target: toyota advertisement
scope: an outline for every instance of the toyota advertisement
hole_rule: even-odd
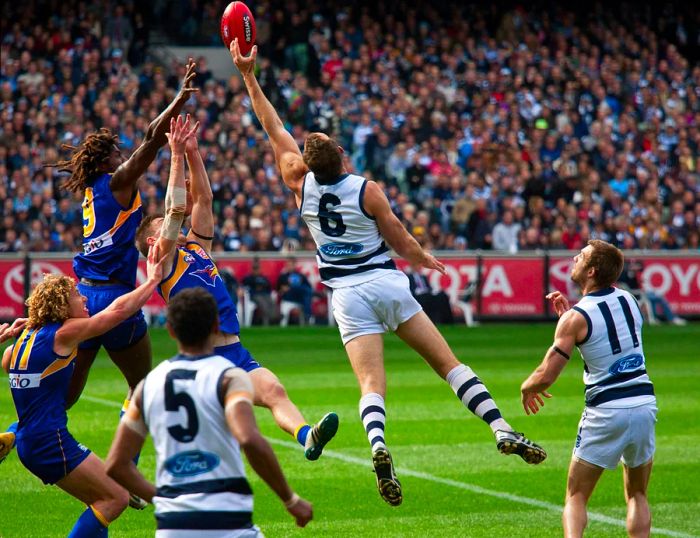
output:
[[[462,299],[465,288],[473,281],[478,281],[478,291],[471,299],[477,315],[486,318],[535,318],[552,315],[544,301],[544,295],[549,291],[560,290],[574,303],[578,298],[578,290],[569,277],[573,253],[568,255],[534,256],[470,256],[456,257],[452,254],[439,258],[446,264],[446,274],[442,275],[435,271],[425,271],[434,290],[444,290],[453,303]],[[700,255],[652,256],[637,255],[633,258],[643,263],[642,282],[645,289],[664,296],[680,316],[700,316]],[[0,297],[0,319],[11,319],[23,315],[24,285],[24,259],[0,257],[0,279],[2,286]],[[39,281],[44,273],[60,273],[72,275],[72,259],[65,257],[48,257],[43,255],[30,261],[32,286]],[[230,257],[223,256],[216,262],[220,269],[230,271],[240,281],[251,272],[252,258]],[[276,256],[260,256],[261,270],[271,281],[274,287],[287,259]],[[320,281],[315,259],[307,254],[297,253],[297,265],[308,277],[314,287],[318,289]],[[155,295],[146,306],[152,309],[162,309],[165,303]],[[141,260],[138,276],[139,280],[145,278],[145,261]],[[411,271],[404,260],[396,260],[400,270]]]

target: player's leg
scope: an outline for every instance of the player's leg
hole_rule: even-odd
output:
[[[628,508],[626,522],[629,536],[635,538],[650,537],[651,521],[651,515],[647,495],[647,491],[652,469],[652,461],[640,466],[632,468],[623,465],[624,473],[624,484],[625,496]]]
[[[381,333],[361,335],[348,341],[345,346],[350,362],[359,384],[361,392],[361,398],[359,404],[359,412],[372,452],[373,465],[375,470],[378,490],[382,498],[392,506],[399,506],[403,501],[401,485],[395,474],[392,457],[386,446],[385,433],[386,412],[384,399],[386,392],[386,378],[383,359],[383,337]]]
[[[651,525],[651,516],[647,496],[647,491],[652,469],[652,463],[655,450],[655,428],[657,409],[655,403],[628,409],[627,414],[629,421],[627,426],[631,436],[631,441],[622,453],[622,461],[624,465],[624,482],[625,496],[628,508],[627,517],[627,527],[629,535],[633,537],[649,537]]]
[[[313,461],[319,458],[325,446],[336,434],[339,423],[337,414],[333,412],[328,413],[318,422],[312,426],[307,422],[295,404],[291,401],[285,388],[275,374],[266,368],[261,367],[252,357],[248,351],[240,344],[225,347],[234,349],[233,353],[223,354],[235,356],[234,363],[248,372],[251,377],[255,391],[254,400],[255,405],[262,406],[269,409],[280,428],[296,438],[305,451],[305,457]]]
[[[83,391],[87,381],[90,369],[99,351],[99,343],[94,347],[79,347],[76,357],[74,370],[71,379],[67,395],[66,404],[66,408],[70,409],[78,400]]]
[[[77,467],[56,483],[62,489],[88,506],[87,510],[78,518],[68,538],[75,538],[107,536],[107,526],[113,521],[125,510],[129,499],[127,491],[106,475],[103,462],[91,452]]]
[[[447,381],[464,406],[490,426],[497,439],[497,447],[503,454],[519,454],[526,462],[536,464],[542,462],[546,457],[546,453],[540,446],[526,438],[523,434],[514,431],[502,416],[498,407],[483,383],[469,367],[460,363],[437,328],[422,310],[397,326],[396,334],[424,358],[437,374]]]
[[[150,339],[145,329],[140,338],[126,348],[114,349],[107,348],[107,351],[112,361],[120,370],[128,384],[128,394],[120,415],[123,415],[127,407],[133,391],[140,381],[150,372],[152,364],[152,352]]]
[[[604,469],[575,457],[571,462],[568,475],[565,505],[562,517],[565,538],[581,538],[587,524],[587,503]]]

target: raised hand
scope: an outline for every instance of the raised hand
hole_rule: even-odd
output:
[[[27,318],[17,318],[11,325],[4,323],[0,325],[0,343],[14,337],[17,337],[25,327],[27,322]]]
[[[177,118],[171,118],[170,125],[170,131],[166,135],[173,153],[184,154],[187,140],[196,134],[200,124],[197,122],[192,126],[190,125],[191,119],[189,113],[183,122],[182,116],[178,116]]]
[[[555,312],[560,318],[564,313],[570,309],[570,305],[568,300],[560,291],[556,291],[546,295],[546,299],[550,301]]]
[[[186,67],[186,73],[183,80],[183,84],[181,88],[178,93],[178,98],[185,101],[189,98],[192,93],[200,91],[192,86],[193,81],[196,76],[196,64],[192,58],[188,58],[188,63]]]
[[[253,46],[249,55],[247,56],[243,56],[240,51],[237,38],[234,38],[230,45],[229,49],[234,63],[241,73],[244,76],[253,72],[255,66],[257,54],[257,45]]]

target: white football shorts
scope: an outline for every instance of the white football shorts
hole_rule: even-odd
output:
[[[655,427],[657,411],[657,406],[653,403],[629,408],[612,408],[586,407],[583,412],[573,453],[574,457],[606,469],[615,469],[620,460],[629,468],[638,467],[652,460],[655,450]]]
[[[396,270],[388,270],[384,276],[352,286],[332,289],[332,305],[333,313],[339,328],[342,341],[344,345],[356,337],[368,334],[384,333],[388,331],[395,331],[398,326],[419,312],[423,309],[410,292],[408,277],[403,272]]]

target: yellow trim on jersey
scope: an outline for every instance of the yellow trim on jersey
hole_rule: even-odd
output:
[[[186,254],[183,250],[177,249],[177,254],[175,270],[172,273],[167,279],[161,282],[160,286],[163,297],[167,304],[172,289],[188,269],[189,265],[184,259]]]
[[[28,367],[28,362],[31,352],[32,346],[39,331],[38,329],[32,333],[24,348],[17,369],[22,370],[26,370]]]
[[[64,368],[69,366],[77,354],[77,349],[74,349],[72,353],[66,358],[57,359],[44,370],[41,375],[41,380],[56,372]]]
[[[10,367],[15,370],[18,366],[17,362],[18,353],[21,348],[25,338],[29,330],[30,329],[24,329],[20,336],[17,340],[13,347],[10,362]]]
[[[140,210],[141,206],[141,201],[140,194],[137,190],[133,201],[129,209],[120,211],[114,224],[108,233],[111,236],[121,227],[134,212]]]

